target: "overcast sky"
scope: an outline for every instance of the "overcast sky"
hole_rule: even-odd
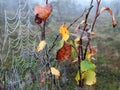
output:
[[[84,3],[85,4],[90,2],[92,0],[72,0],[72,1],[80,3]],[[46,1],[44,0],[34,0],[34,2],[36,2],[40,3]],[[102,0],[101,1],[109,2],[108,3],[112,1],[114,0]],[[54,0],[50,0],[48,1],[52,1]],[[53,1],[57,1],[59,0],[55,0]],[[115,0],[113,1],[117,1]],[[95,1],[96,0],[94,0],[94,1]]]

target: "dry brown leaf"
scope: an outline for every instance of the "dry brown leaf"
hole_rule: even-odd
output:
[[[117,26],[117,22],[115,18],[111,9],[107,7],[102,7],[100,11],[100,14],[104,12],[104,11],[108,11],[111,16],[112,16],[112,19],[113,27],[116,27]]]
[[[35,20],[36,24],[37,22],[41,23],[43,20],[45,22],[47,18],[48,18],[52,11],[52,5],[50,4],[45,5],[47,6],[37,5],[35,8],[34,13],[36,17]]]
[[[70,44],[66,42],[65,41],[63,47],[58,50],[57,52],[56,59],[59,60],[63,61],[64,60],[70,60],[71,58],[71,54],[72,48]]]

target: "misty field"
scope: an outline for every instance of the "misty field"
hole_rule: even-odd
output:
[[[0,90],[120,90],[120,12],[119,8],[120,0],[90,0],[86,1],[72,0],[11,0],[1,0],[0,3]]]

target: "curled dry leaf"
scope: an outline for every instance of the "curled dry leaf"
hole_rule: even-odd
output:
[[[96,55],[98,50],[97,51],[97,47],[95,46],[91,46],[87,52],[86,54],[86,58],[89,60],[91,60],[93,55]]]
[[[85,22],[85,20],[82,20],[80,24],[84,24]]]
[[[34,10],[35,18],[35,22],[39,24],[42,23],[43,20],[45,22],[47,18],[48,18],[52,11],[52,5],[50,4],[45,5],[47,6],[37,5]]]
[[[42,49],[46,46],[46,42],[47,41],[44,40],[40,41],[39,45],[37,47],[36,51],[37,53],[42,50],[44,50]]]
[[[98,50],[97,51],[97,46],[92,46],[90,49],[90,51],[92,55],[96,55]]]
[[[73,65],[75,65],[76,62],[78,62],[78,58],[77,58],[70,63]]]
[[[117,21],[116,21],[112,11],[110,8],[106,7],[102,7],[100,11],[100,14],[104,12],[104,11],[108,11],[109,13],[112,17],[113,27],[116,27],[117,23]]]
[[[95,32],[92,31],[91,34],[93,36],[95,36]]]
[[[78,24],[74,31],[74,33],[77,33],[80,29],[80,24]]]
[[[44,83],[45,81],[45,77],[47,73],[46,72],[42,72],[40,75],[40,83]]]
[[[63,47],[58,50],[57,52],[56,59],[59,60],[63,61],[64,60],[70,60],[71,58],[71,52],[72,48],[70,44],[66,42],[65,41]]]
[[[69,38],[69,30],[68,32],[66,24],[62,24],[59,30],[59,32],[62,36],[62,40],[67,41]]]

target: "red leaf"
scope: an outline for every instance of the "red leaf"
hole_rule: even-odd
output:
[[[64,44],[62,48],[57,51],[57,54],[56,59],[59,60],[63,61],[64,60],[70,60],[71,58],[71,51],[72,49],[70,44],[66,42],[64,42]]]

